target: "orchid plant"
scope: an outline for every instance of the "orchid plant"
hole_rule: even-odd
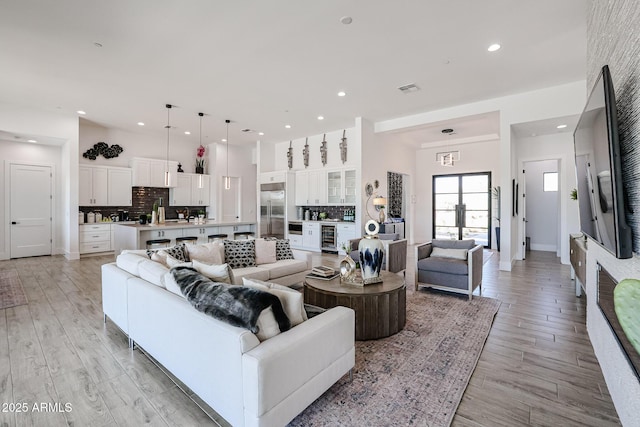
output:
[[[206,148],[202,145],[201,145],[197,148],[196,163],[196,167],[203,168],[204,168],[205,164],[205,160],[204,155],[205,157]]]

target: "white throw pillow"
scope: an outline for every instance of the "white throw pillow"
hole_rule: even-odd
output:
[[[230,269],[228,265],[229,264],[211,265],[201,262],[197,260],[192,260],[193,268],[203,275],[215,282],[219,282],[223,283],[232,284],[230,273]]]
[[[258,318],[257,322],[257,326],[259,330],[256,336],[260,341],[264,341],[276,335],[280,334],[279,326],[276,320],[271,307],[268,307],[262,311]]]
[[[172,256],[167,254],[166,257],[166,264],[168,268],[171,268],[179,266],[193,267],[192,262],[185,262],[177,259]]]
[[[151,260],[162,264],[166,266],[168,265],[167,262],[167,256],[168,256],[167,252],[160,250],[152,253],[151,258]]]
[[[255,239],[256,265],[274,263],[277,261],[276,254],[276,241],[274,240]]]
[[[297,291],[282,285],[262,281],[254,279],[243,278],[243,284],[244,286],[266,291],[278,296],[285,312],[291,323],[292,327],[297,325],[308,319],[307,318],[304,308],[304,303],[303,294]]]
[[[187,244],[186,246],[190,259],[199,261],[206,264],[214,264],[219,265],[224,264],[224,244],[220,242],[210,242],[212,243],[200,244]]]
[[[467,258],[468,249],[449,249],[445,248],[433,247],[430,257],[437,257],[453,259],[462,260],[466,260]]]

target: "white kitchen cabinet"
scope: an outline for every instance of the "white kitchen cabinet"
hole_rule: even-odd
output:
[[[178,173],[176,180],[176,187],[170,189],[170,206],[191,206],[191,178],[190,174]]]
[[[100,223],[94,224],[81,224],[79,227],[79,246],[80,254],[94,253],[111,251],[113,249],[112,242],[112,225],[108,223],[104,224]]]
[[[303,242],[302,235],[296,235],[290,234],[289,233],[288,238],[290,242],[290,247],[294,249],[301,249],[303,246]]]
[[[125,168],[108,168],[107,172],[108,176],[107,195],[107,206],[132,206],[132,173],[131,169]]]
[[[314,170],[308,171],[299,171],[296,173],[295,196],[296,205],[301,206],[310,206],[325,205],[327,201],[326,171],[322,170]]]
[[[338,252],[341,256],[347,254],[342,249],[343,243],[347,243],[350,240],[356,238],[356,231],[355,224],[338,223],[337,228],[337,236]]]
[[[193,174],[191,177],[191,206],[208,206],[210,203],[210,176],[202,174]]]
[[[321,231],[320,222],[306,222],[306,220],[303,224],[302,244],[305,249],[315,251],[321,251],[321,239],[320,237]]]
[[[97,166],[79,166],[79,206],[132,206],[131,187],[131,169],[125,168],[117,168]]]
[[[150,230],[140,231],[140,243],[142,248],[146,247],[146,240],[166,239],[170,239],[172,241],[168,244],[174,246],[176,237],[183,237],[183,229],[166,229],[164,230]]]
[[[86,166],[79,166],[79,206],[108,206],[108,175],[107,168]]]
[[[339,170],[328,171],[326,176],[327,198],[327,204],[332,205],[352,205],[356,203],[356,169],[337,169]]]
[[[167,168],[170,173],[170,178],[169,187],[175,187],[177,184],[177,167],[178,163],[174,161],[167,162],[166,160],[139,158],[132,158],[129,164],[133,171],[133,181],[132,185],[138,187],[153,187],[160,188],[165,187],[165,172]]]

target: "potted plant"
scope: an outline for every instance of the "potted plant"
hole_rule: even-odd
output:
[[[197,174],[204,174],[205,158],[204,158],[206,150],[206,148],[202,145],[200,145],[197,150],[196,163],[196,167],[195,169]]]

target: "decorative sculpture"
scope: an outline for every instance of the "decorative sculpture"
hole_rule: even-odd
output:
[[[321,159],[323,166],[325,166],[327,162],[327,147],[326,134],[323,135],[323,140],[320,147]]]
[[[291,171],[293,164],[293,156],[292,141],[290,141],[290,147],[288,148],[287,157],[288,163],[288,167]]]
[[[94,146],[83,153],[83,157],[91,160],[95,160],[99,155],[103,155],[107,159],[115,158],[119,156],[119,154],[123,152],[123,148],[116,144],[115,144],[110,147],[107,143],[103,142],[99,142],[96,144]]]
[[[339,145],[340,149],[341,160],[343,164],[347,161],[347,145],[346,130],[343,130],[343,136]]]
[[[303,159],[305,168],[307,168],[309,164],[309,151],[308,138],[306,138],[305,141],[305,145],[303,151]]]

